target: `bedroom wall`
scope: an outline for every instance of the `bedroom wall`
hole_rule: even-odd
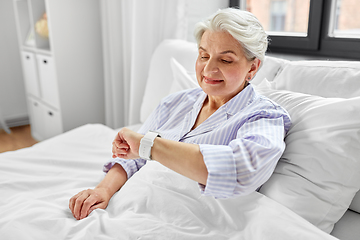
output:
[[[26,101],[25,89],[23,79],[20,55],[17,36],[13,6],[13,0],[0,0],[0,31],[1,35],[0,40],[0,110],[9,127],[23,125],[28,123],[28,115]]]
[[[205,19],[219,9],[227,8],[229,5],[229,1],[227,0],[195,0],[197,1],[191,0],[187,0],[187,9],[188,25],[188,29],[187,40],[190,41],[195,42],[195,39],[193,35],[194,29],[194,27],[196,23]]]

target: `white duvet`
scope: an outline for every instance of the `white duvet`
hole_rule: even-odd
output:
[[[26,149],[0,154],[0,239],[149,239],[204,239],[208,240],[235,239],[270,239],[335,239],[312,225],[288,209],[259,193],[255,192],[247,196],[224,200],[201,196],[196,183],[164,167],[156,162],[149,162],[125,184],[123,188],[112,197],[107,209],[94,211],[85,219],[78,221],[74,219],[68,207],[69,198],[83,189],[95,187],[103,177],[102,166],[111,156],[111,143],[116,131],[101,125],[86,125]]]

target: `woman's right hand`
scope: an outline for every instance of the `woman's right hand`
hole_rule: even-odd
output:
[[[107,206],[112,195],[108,193],[107,189],[103,188],[98,188],[85,190],[80,192],[74,196],[69,200],[69,207],[74,217],[78,220],[80,220],[86,217],[95,209],[105,209]]]

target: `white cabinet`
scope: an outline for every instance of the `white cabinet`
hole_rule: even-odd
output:
[[[50,138],[63,132],[62,119],[60,112],[59,94],[55,72],[55,68],[52,57],[40,54],[37,54],[27,51],[22,52],[23,69],[25,85],[28,96],[28,109],[29,111],[32,129],[32,134],[35,139],[40,140]]]
[[[22,51],[22,61],[24,77],[25,85],[27,93],[32,95],[36,97],[40,97],[39,83],[38,80],[37,69],[35,55],[34,53],[26,51]]]
[[[43,140],[87,123],[104,123],[105,116],[104,111],[104,94],[103,71],[101,33],[100,10],[99,0],[13,0],[20,48],[22,60],[23,72],[26,89],[32,134],[35,139]],[[43,37],[35,31],[36,22],[41,19],[46,11],[47,17],[47,23],[49,31],[49,37]]]

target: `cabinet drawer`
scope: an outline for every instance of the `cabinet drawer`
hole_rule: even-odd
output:
[[[27,93],[34,95],[32,96],[40,97],[39,83],[37,74],[36,61],[35,56],[33,53],[24,51],[22,54],[23,71],[25,84],[26,89]]]
[[[37,55],[37,60],[39,73],[40,87],[42,95],[42,99],[47,103],[55,107],[56,108],[60,108],[59,103],[59,98],[57,82],[54,63],[52,57],[47,56],[43,55]]]
[[[53,137],[62,133],[63,132],[62,121],[60,112],[49,107],[45,105],[40,101],[34,98],[29,98],[29,105],[30,119],[32,135],[36,140],[41,141]]]
[[[44,108],[44,112],[43,112],[45,120],[44,124],[45,126],[45,139],[50,138],[60,134],[63,132],[61,116],[59,112],[51,109],[45,106]]]
[[[43,140],[44,138],[44,124],[43,111],[39,101],[35,99],[30,98],[28,101],[28,107],[30,116],[31,132],[33,138],[39,141]]]

